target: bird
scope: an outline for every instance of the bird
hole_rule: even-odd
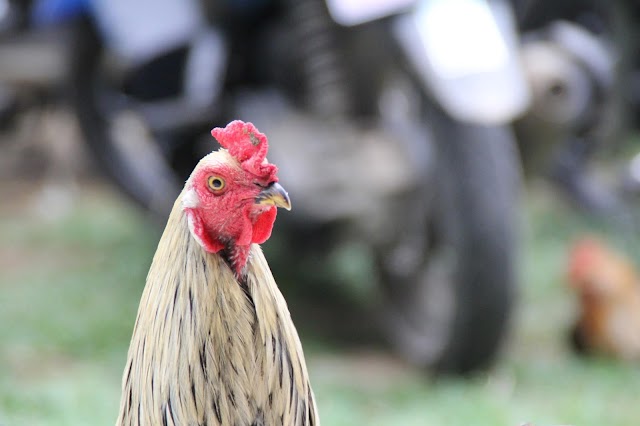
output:
[[[270,238],[278,206],[290,211],[291,203],[288,194],[278,181],[277,167],[266,160],[268,140],[252,123],[235,120],[223,128],[215,128],[210,132],[220,145],[219,149],[203,157],[195,167],[174,204],[151,264],[141,298],[122,379],[122,391],[117,425],[221,425],[225,426],[320,425],[319,418],[301,343],[287,306],[259,245]]]
[[[601,239],[590,236],[579,239],[571,248],[568,265],[568,281],[570,288],[576,292],[580,311],[576,323],[572,329],[571,338],[573,348],[580,353],[598,355],[626,361],[640,361],[640,277],[632,261],[625,255],[610,247]]]

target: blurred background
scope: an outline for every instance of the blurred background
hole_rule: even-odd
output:
[[[324,425],[521,425],[636,425],[640,415],[635,396],[640,389],[640,286],[635,270],[640,258],[638,196],[640,191],[638,6],[634,1],[448,0],[211,0],[0,0],[0,395],[0,425],[64,425],[111,424],[115,421],[125,357],[145,276],[170,208],[198,158],[218,147],[208,131],[235,118],[254,122],[270,139],[269,160],[279,166],[280,180],[290,193],[294,209],[280,214],[273,237],[263,246],[302,338]]]

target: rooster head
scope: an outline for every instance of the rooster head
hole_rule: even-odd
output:
[[[606,245],[603,241],[595,237],[589,236],[581,239],[574,243],[569,255],[568,279],[570,286],[585,297],[612,297],[617,294],[622,294],[621,289],[629,286],[634,286],[636,273],[631,261],[620,253]]]
[[[286,191],[278,182],[277,167],[267,161],[268,142],[266,136],[258,131],[253,124],[237,120],[230,123],[224,128],[215,128],[211,131],[212,135],[221,145],[220,149],[205,156],[197,165],[187,181],[182,196],[182,207],[187,216],[190,231],[193,237],[208,252],[214,253],[224,250],[237,274],[241,274],[248,258],[249,246],[253,243],[262,243],[270,237],[276,214],[277,207],[291,208],[290,201]]]

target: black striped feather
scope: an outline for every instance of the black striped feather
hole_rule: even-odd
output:
[[[290,316],[286,303],[277,286],[259,246],[252,246],[245,279],[239,282],[221,256],[205,252],[191,236],[178,197],[160,242],[149,272],[139,308],[123,377],[121,402],[117,425],[217,425],[232,426],[319,425],[315,403],[299,338]]]

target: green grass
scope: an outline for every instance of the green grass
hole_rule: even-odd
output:
[[[1,207],[0,238],[0,425],[113,425],[119,399],[120,377],[144,278],[159,235],[139,215],[108,194],[83,192],[77,208],[64,218],[44,220],[24,210],[7,211]],[[536,425],[629,426],[640,424],[640,368],[610,361],[577,359],[568,351],[565,337],[576,308],[562,281],[566,250],[571,239],[587,229],[599,229],[538,192],[529,206],[524,235],[521,296],[517,311],[517,320],[502,358],[490,372],[469,379],[449,378],[435,380],[393,358],[381,348],[365,350],[334,350],[302,336],[324,426],[354,425],[516,425],[529,421]],[[629,249],[640,247],[632,238],[611,237]]]

